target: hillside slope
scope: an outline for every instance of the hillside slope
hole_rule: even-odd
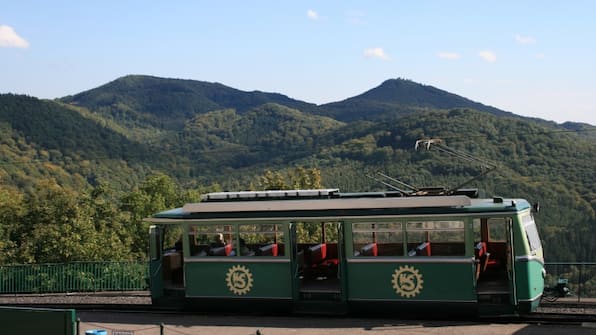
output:
[[[198,115],[188,121],[184,129],[177,138],[166,138],[162,144],[171,148],[180,155],[184,155],[192,162],[191,175],[204,175],[210,171],[226,169],[238,169],[243,168],[250,169],[270,167],[310,156],[318,145],[317,139],[343,126],[343,123],[324,117],[304,113],[281,105],[271,103],[263,105],[241,114],[232,109],[220,110]]]
[[[173,79],[139,75],[129,75],[115,80],[99,87],[71,96],[60,99],[62,102],[85,107],[108,118],[134,126],[150,126],[160,128],[179,130],[183,127],[186,120],[198,114],[205,113],[211,111],[232,108],[241,113],[266,103],[276,103],[306,111],[315,108],[315,105],[289,98],[281,94],[255,91],[251,92],[242,91],[217,83],[213,83],[191,80]]]
[[[341,101],[320,106],[323,114],[344,121],[383,119],[398,117],[419,111],[438,109],[467,108],[487,112],[499,116],[513,116],[513,114],[496,108],[479,103],[449,92],[430,86],[403,79],[389,79],[378,86],[357,96]]]
[[[28,187],[37,179],[49,177],[54,178],[67,185],[83,186],[95,183],[97,179],[116,180],[124,185],[134,183],[139,180],[141,166],[152,165],[156,168],[160,166],[156,157],[159,152],[142,144],[136,143],[100,124],[84,117],[78,112],[51,101],[46,101],[31,97],[19,95],[6,94],[0,96],[0,155],[2,164],[0,164],[0,177],[5,177],[8,183]]]

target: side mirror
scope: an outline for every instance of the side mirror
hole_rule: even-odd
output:
[[[540,205],[537,201],[537,203],[533,204],[532,208],[534,213],[539,213],[540,209]]]

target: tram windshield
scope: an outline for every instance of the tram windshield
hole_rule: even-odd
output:
[[[524,225],[524,229],[526,233],[530,247],[530,251],[533,253],[542,248],[540,239],[534,219],[531,214],[527,214],[522,216],[522,221]]]

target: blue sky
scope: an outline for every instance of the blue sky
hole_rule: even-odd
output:
[[[91,89],[128,74],[141,74],[216,82],[247,91],[257,90],[282,93],[293,98],[319,104],[342,100],[364,92],[391,78],[404,78],[435,87],[518,114],[562,122],[568,120],[596,124],[596,1],[402,1],[147,1],[3,1],[0,7],[0,93],[18,93],[44,98],[57,98]]]

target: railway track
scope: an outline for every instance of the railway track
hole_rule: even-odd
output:
[[[78,312],[91,313],[109,313],[159,315],[208,315],[202,313],[152,306],[147,292],[99,292],[97,293],[69,294],[0,295],[0,306],[43,308],[64,309],[74,309]],[[596,323],[596,302],[590,301],[586,303],[569,302],[555,303],[543,303],[538,312],[523,316],[507,317],[475,318],[476,317],[463,318],[459,317],[455,319],[448,317],[437,318],[433,316],[428,317],[408,316],[408,318],[416,320],[449,320],[467,322],[476,322],[546,324],[559,324],[563,325],[589,323]],[[348,319],[361,316],[356,315],[339,318]],[[221,314],[208,314],[213,317]]]
[[[581,325],[587,323],[592,323],[596,328],[596,313],[592,313],[548,312],[538,312],[527,315],[519,316],[483,317],[479,318],[474,316],[453,318],[448,316],[423,316],[409,315],[405,320],[432,321],[450,321],[479,323],[535,324],[564,325]],[[151,315],[168,317],[169,316],[190,316],[194,315],[211,316],[227,316],[236,315],[246,317],[268,317],[272,316],[283,317],[283,315],[255,314],[241,314],[201,313],[190,311],[171,309],[158,308],[150,305],[142,304],[20,304],[6,305],[3,306],[13,306],[39,308],[62,309],[73,309],[79,312],[83,312],[87,315],[97,313],[109,313]],[[364,317],[357,315],[348,315],[346,316],[332,316],[332,318],[347,320],[354,318],[374,319],[378,317]],[[402,319],[386,316],[388,320],[398,321]],[[305,317],[323,317],[319,315],[310,315],[306,314]],[[301,315],[288,315],[293,319]]]
[[[536,323],[545,324],[571,324],[594,323],[596,326],[596,314],[581,314],[559,313],[532,313],[532,314],[523,316],[519,318],[519,322],[538,324]],[[516,322],[511,320],[509,321]]]

